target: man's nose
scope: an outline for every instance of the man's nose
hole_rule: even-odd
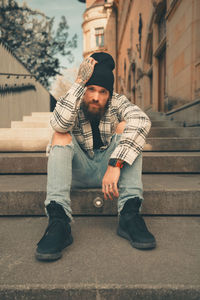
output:
[[[93,95],[93,100],[97,102],[99,101],[99,93],[97,92],[96,91]]]

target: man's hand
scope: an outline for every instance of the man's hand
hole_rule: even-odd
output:
[[[91,77],[93,73],[95,65],[97,62],[94,58],[90,57],[88,57],[82,62],[79,68],[78,74],[77,76],[76,83],[80,83],[83,87]]]
[[[117,167],[108,166],[107,170],[103,178],[102,183],[102,192],[104,193],[104,197],[107,201],[108,197],[112,200],[113,200],[113,196],[115,197],[119,197],[118,187],[117,186],[120,175],[120,169],[121,168]]]

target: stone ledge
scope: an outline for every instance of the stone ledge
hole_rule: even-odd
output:
[[[199,263],[199,254],[200,242],[199,238],[200,218],[195,217],[144,217],[149,229],[155,236],[157,240],[157,248],[151,251],[142,251],[132,248],[128,242],[116,235],[117,217],[88,217],[86,218],[75,218],[75,223],[72,224],[72,233],[74,237],[74,242],[70,247],[63,251],[63,256],[61,260],[50,263],[43,263],[35,260],[34,255],[36,244],[44,232],[47,222],[47,218],[0,218],[1,254],[0,299],[5,300],[72,300],[123,300],[131,300],[135,298],[139,300],[189,300],[198,300],[200,296],[200,289],[199,278],[200,274]]]
[[[153,215],[200,215],[200,188],[199,184],[200,180],[200,175],[157,175],[143,175],[144,195],[144,200],[142,210],[142,214]],[[1,192],[0,199],[0,215],[44,215],[44,201],[46,197],[46,181],[47,179],[45,175],[0,175],[0,188]],[[98,189],[80,189],[72,190],[71,195],[73,215],[117,215],[117,199],[113,200],[105,200],[100,188]],[[101,202],[101,206],[97,207],[95,205],[95,200],[100,197]]]

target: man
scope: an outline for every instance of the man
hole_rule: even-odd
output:
[[[72,217],[70,198],[70,191],[71,187],[81,188],[102,187],[105,199],[118,197],[119,224],[117,234],[129,240],[132,246],[139,249],[147,249],[156,247],[155,238],[148,230],[142,217],[139,212],[143,197],[141,176],[142,168],[142,150],[151,125],[149,118],[137,106],[133,104],[124,96],[113,93],[114,76],[113,71],[115,64],[113,58],[107,53],[99,52],[86,59],[80,66],[77,79],[65,96],[58,101],[51,118],[51,125],[55,131],[52,140],[48,163],[47,197],[45,203],[47,214],[49,218],[49,224],[43,237],[39,242],[36,252],[36,258],[40,260],[54,260],[60,258],[62,254],[62,250],[73,242],[70,224]]]

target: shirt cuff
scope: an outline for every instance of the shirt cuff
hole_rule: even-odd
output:
[[[132,164],[135,160],[139,154],[140,153],[133,150],[128,147],[123,145],[118,145],[113,152],[110,157],[111,158],[120,159],[124,161],[130,165],[132,165]]]

